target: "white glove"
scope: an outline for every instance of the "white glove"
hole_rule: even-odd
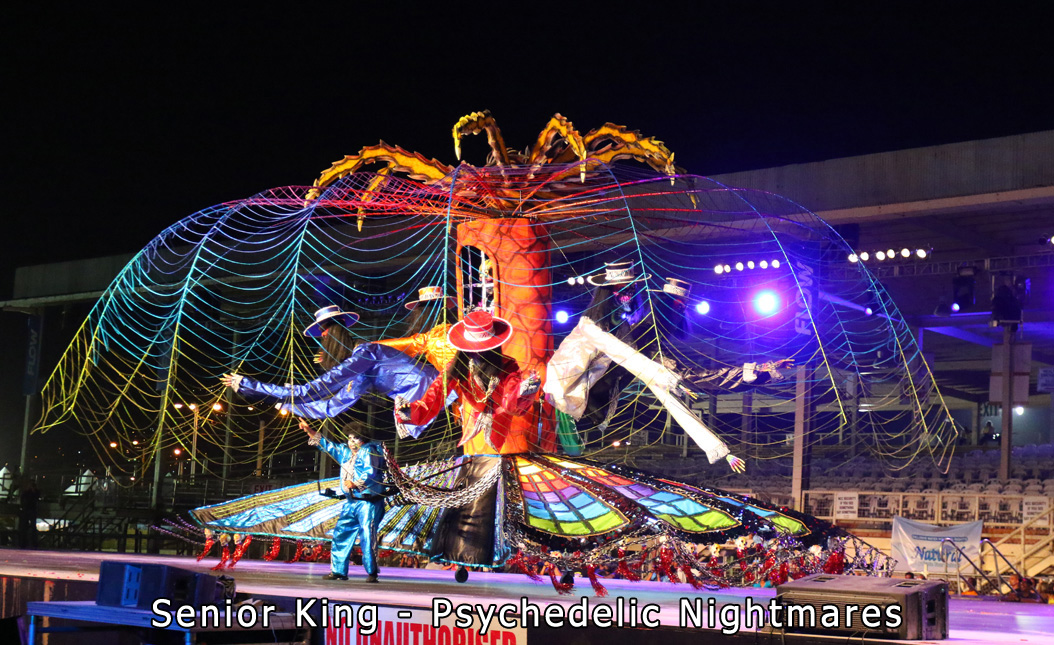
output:
[[[228,374],[224,374],[221,378],[221,382],[226,386],[238,393],[243,377],[236,373],[230,373]]]

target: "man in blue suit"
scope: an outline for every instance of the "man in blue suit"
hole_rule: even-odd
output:
[[[335,444],[310,427],[306,421],[301,419],[298,426],[309,435],[309,444],[317,446],[340,464],[341,491],[347,498],[332,532],[331,571],[324,579],[331,580],[347,580],[349,560],[356,539],[360,540],[367,583],[378,583],[377,547],[378,529],[384,513],[384,478],[386,467],[382,446],[378,443],[365,441],[360,435],[362,428],[359,424],[348,424],[345,428],[347,444]]]

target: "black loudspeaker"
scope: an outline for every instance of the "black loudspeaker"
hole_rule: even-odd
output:
[[[105,561],[101,563],[96,603],[100,605],[147,609],[151,609],[153,602],[160,597],[171,600],[173,606],[186,604],[196,606],[212,604],[223,600],[223,584],[216,576],[157,564],[140,564],[125,562]]]
[[[876,638],[932,640],[948,638],[948,590],[946,582],[893,578],[817,574],[777,586],[777,603],[785,607],[789,605],[810,606],[814,608],[816,619],[815,624],[787,626],[783,631],[798,633],[802,632]],[[830,617],[835,609],[839,614],[835,625],[821,625],[825,609]],[[872,605],[878,608],[869,610],[870,618],[865,617],[864,608]],[[855,610],[846,609],[852,605],[857,606]]]

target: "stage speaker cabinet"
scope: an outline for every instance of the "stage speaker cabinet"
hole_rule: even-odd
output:
[[[187,604],[195,606],[214,604],[223,600],[223,585],[219,578],[211,575],[164,565],[113,561],[103,561],[100,570],[96,603],[100,605],[145,609],[151,609],[154,601],[159,598],[165,598],[172,601],[172,606]]]
[[[946,582],[894,578],[816,574],[777,586],[777,604],[813,606],[816,617],[815,625],[788,625],[782,631],[789,633],[816,633],[874,638],[926,640],[946,639],[948,635],[948,590]],[[836,626],[821,626],[824,605],[837,607],[838,619]],[[878,606],[880,610],[877,627],[873,616],[866,625],[862,611],[868,605]],[[894,605],[899,605],[900,621],[888,620],[897,611],[886,609]],[[857,605],[857,610],[846,612],[849,605]]]

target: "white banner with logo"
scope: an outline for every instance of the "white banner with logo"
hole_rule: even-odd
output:
[[[943,527],[894,516],[891,540],[892,556],[897,560],[896,571],[936,571],[944,569],[946,558],[948,570],[956,570],[959,566],[963,556],[942,540],[950,538],[956,546],[963,550],[969,558],[977,563],[983,522],[979,521],[947,527]]]

